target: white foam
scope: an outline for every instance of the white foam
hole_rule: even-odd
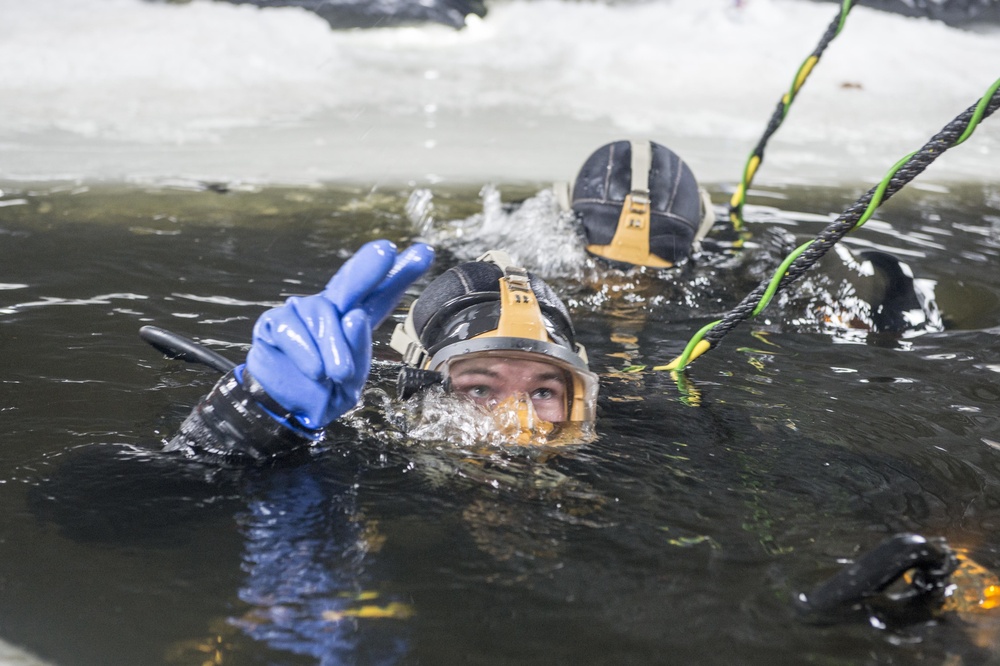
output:
[[[201,1],[183,5],[122,0],[81,3],[76,0],[0,0],[0,61],[18,65],[0,69],[0,178],[199,178],[277,182],[343,179],[411,182],[568,179],[590,151],[602,143],[626,136],[648,136],[681,151],[703,181],[735,181],[780,97],[839,9],[837,5],[793,0],[750,0],[739,10],[731,0],[705,0],[613,5],[556,0],[516,0],[490,4],[487,17],[458,32],[441,26],[333,32],[322,18],[298,8],[268,9]],[[789,116],[770,144],[757,182],[834,182],[878,179],[898,158],[913,150],[981,96],[998,75],[1000,38],[975,32],[856,7],[795,101]],[[1000,178],[1000,120],[991,118],[962,146],[937,161],[924,177],[933,180]]]

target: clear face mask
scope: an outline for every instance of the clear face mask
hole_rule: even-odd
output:
[[[538,417],[531,399],[526,393],[515,393],[498,402],[487,405],[495,421],[498,433],[503,437],[519,445],[544,445],[549,443],[548,438],[555,429],[555,424]]]
[[[491,404],[480,404],[446,391],[441,384],[420,392],[403,403],[398,403],[394,417],[406,436],[414,441],[433,443],[438,447],[472,450],[488,450],[481,447],[522,447],[554,448],[590,443],[597,437],[594,422],[575,422],[553,423],[539,417],[528,395],[512,395]],[[377,436],[384,436],[387,428],[377,430]]]
[[[500,404],[506,397],[519,393],[525,394],[531,401],[535,415],[543,420],[555,423],[567,421],[593,421],[597,392],[597,376],[565,360],[539,353],[502,349],[458,354],[436,368],[445,375],[447,387],[456,394],[465,396],[483,406]]]

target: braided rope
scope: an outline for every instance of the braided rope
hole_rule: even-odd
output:
[[[879,184],[871,189],[818,234],[816,238],[796,248],[783,262],[772,278],[762,282],[735,307],[720,319],[705,326],[692,337],[682,354],[666,365],[654,367],[653,370],[681,370],[692,360],[715,346],[742,321],[758,314],[765,308],[775,294],[797,280],[849,232],[863,225],[874,213],[877,208],[923,171],[944,152],[968,139],[981,121],[1000,108],[1000,78],[978,102],[951,121],[919,150],[909,154],[894,165]]]
[[[735,230],[741,230],[743,226],[742,211],[746,195],[755,174],[763,160],[765,147],[770,138],[777,130],[787,114],[791,104],[830,42],[839,34],[853,5],[852,0],[843,0],[839,14],[828,27],[820,41],[812,53],[802,64],[797,71],[790,88],[778,103],[766,128],[764,133],[745,164],[740,183],[730,200],[729,216]]]

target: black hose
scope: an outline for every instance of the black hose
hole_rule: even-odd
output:
[[[192,340],[180,335],[158,327],[148,325],[141,327],[139,333],[140,337],[155,348],[171,358],[205,365],[224,374],[235,367],[236,363]]]

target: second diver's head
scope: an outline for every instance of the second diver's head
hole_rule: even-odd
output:
[[[582,166],[572,187],[571,205],[583,227],[589,253],[614,263],[659,268],[670,268],[685,260],[697,247],[714,222],[714,212],[707,194],[699,185],[688,165],[673,151],[655,142],[622,140],[604,145],[592,153]]]
[[[549,285],[533,274],[512,264],[506,253],[493,251],[476,260],[453,267],[432,281],[412,306],[405,322],[397,326],[390,345],[403,355],[405,366],[400,376],[400,393],[403,398],[421,386],[441,379],[448,390],[492,410],[503,407],[549,423],[569,421],[590,422],[594,420],[598,387],[597,376],[589,370],[585,351],[577,342],[568,311]]]

